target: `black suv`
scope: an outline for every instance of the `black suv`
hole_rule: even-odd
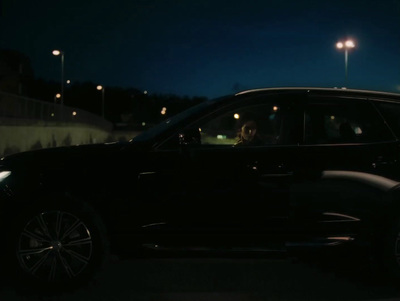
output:
[[[400,168],[400,95],[382,92],[323,88],[268,88],[248,91],[204,102],[163,122],[125,143],[114,143],[53,148],[20,153],[3,158],[0,162],[0,212],[5,245],[3,257],[20,278],[41,283],[65,284],[92,277],[110,253],[122,255],[140,254],[140,250],[149,250],[150,254],[179,251],[185,253],[235,252],[262,253],[296,251],[318,248],[335,248],[345,246],[365,250],[382,258],[387,267],[400,274],[400,226]]]

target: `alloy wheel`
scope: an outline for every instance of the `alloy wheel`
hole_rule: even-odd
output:
[[[40,213],[31,219],[25,226],[19,237],[17,244],[17,255],[19,263],[23,270],[30,275],[48,282],[53,282],[73,279],[83,272],[90,262],[92,257],[92,248],[93,242],[91,234],[86,224],[76,216],[70,213],[62,211],[50,211]]]

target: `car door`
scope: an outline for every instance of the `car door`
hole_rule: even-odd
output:
[[[301,134],[301,113],[298,108],[302,96],[290,93],[284,96],[274,95],[265,95],[243,100],[227,106],[200,119],[177,132],[175,136],[193,131],[200,131],[201,144],[174,145],[168,141],[153,153],[153,162],[158,162],[153,176],[149,178],[146,185],[153,188],[152,193],[161,190],[164,207],[164,223],[153,229],[158,244],[172,247],[239,248],[250,248],[261,247],[274,250],[283,246],[289,207],[289,194],[293,171],[299,159],[296,154]],[[242,127],[241,122],[247,114],[257,119],[259,139],[264,142],[256,145],[236,145],[237,135]],[[176,137],[170,138],[176,141]]]
[[[292,231],[300,236],[291,238],[295,240],[313,237],[335,236],[331,233],[342,233],[342,237],[347,237],[343,233],[349,233],[357,230],[351,228],[338,230],[344,224],[337,221],[349,219],[347,225],[356,225],[355,221],[360,218],[360,212],[366,212],[374,193],[368,189],[350,181],[326,181],[326,174],[333,171],[339,171],[375,174],[390,178],[398,161],[399,154],[397,141],[381,116],[372,103],[364,97],[335,97],[331,95],[317,94],[308,96],[304,109],[305,125],[304,141],[300,147],[298,154],[303,158],[298,167],[298,181],[292,188],[293,203],[292,214],[294,221]],[[327,219],[329,214],[334,222],[321,223],[321,221]],[[362,204],[357,203],[360,199],[364,199]]]

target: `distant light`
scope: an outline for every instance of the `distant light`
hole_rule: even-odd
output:
[[[199,130],[200,133],[202,131],[200,127]]]
[[[74,110],[72,113],[73,116],[76,116],[77,114],[76,110],[75,112]]]
[[[51,117],[54,117],[56,115],[53,113],[51,113]]]
[[[95,88],[98,90],[102,90],[104,88],[100,85],[99,85]]]
[[[354,131],[356,132],[354,133],[358,135],[362,134],[362,131],[360,127],[356,127]]]
[[[234,117],[235,119],[239,119],[240,117],[240,115],[236,113],[235,112]]]
[[[142,122],[142,126],[145,126],[147,124],[144,122]]]
[[[66,83],[69,84],[72,82],[69,80],[67,80]]]
[[[330,119],[333,120],[335,119],[335,116],[330,116]]]
[[[276,106],[274,106],[273,109],[273,111],[278,111],[279,108]]]
[[[226,135],[217,135],[217,139],[226,139]]]
[[[348,40],[343,43],[344,42],[338,42],[336,45],[336,46],[338,49],[347,48],[354,48],[355,46],[355,45],[354,41],[350,40]]]
[[[345,46],[348,48],[354,48],[355,46],[354,42],[351,40],[349,40],[345,42]]]
[[[163,115],[167,114],[166,113],[167,108],[165,107],[163,107],[161,113]]]
[[[53,50],[52,53],[53,55],[57,56],[61,54],[61,51],[59,50]]]
[[[146,90],[142,93],[147,94],[149,92]]]
[[[57,93],[56,96],[56,98],[61,98],[61,94],[59,93]]]

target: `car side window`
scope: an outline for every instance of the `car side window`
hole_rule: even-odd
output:
[[[292,101],[285,99],[271,98],[265,99],[261,98],[256,100],[258,104],[252,103],[254,105],[244,104],[235,108],[227,109],[210,117],[200,121],[197,125],[201,132],[201,142],[202,146],[226,146],[233,147],[283,145],[297,144],[300,138],[301,130],[298,111]]]
[[[376,101],[375,103],[381,112],[383,116],[395,134],[399,139],[400,135],[400,103],[381,101]]]
[[[370,102],[365,100],[349,99],[339,99],[328,98],[324,99],[312,99],[306,107],[305,114],[305,144],[332,144],[355,143],[368,143],[393,140],[393,136],[380,115]]]
[[[226,112],[219,116],[199,123],[199,127],[201,130],[201,137],[202,145],[214,145],[243,146],[247,145],[252,146],[259,146],[279,143],[280,134],[282,123],[282,115],[277,106],[265,105],[257,105],[255,106],[243,107]]]
[[[301,140],[302,130],[301,123],[302,116],[298,104],[293,99],[286,97],[259,97],[255,99],[247,99],[243,101],[208,114],[194,122],[178,130],[179,133],[191,133],[192,136],[194,131],[199,131],[199,138],[196,146],[207,147],[233,147],[256,146],[285,145],[298,144]],[[175,149],[179,147],[179,143],[178,134],[175,134],[167,140],[161,145],[161,149]]]

